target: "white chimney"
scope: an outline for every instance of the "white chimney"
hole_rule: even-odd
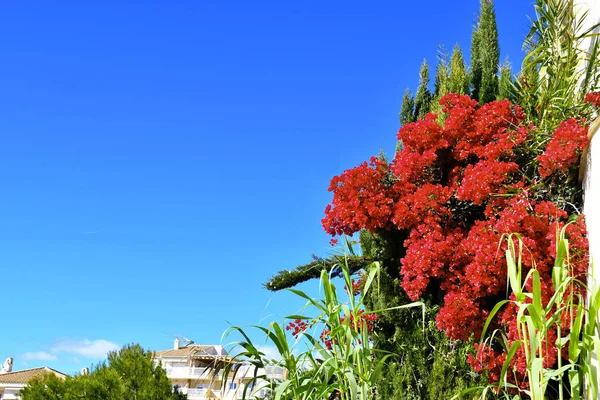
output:
[[[177,350],[180,348],[180,341],[177,337],[174,341],[174,349]]]
[[[8,357],[5,361],[0,371],[0,375],[1,374],[12,372],[13,359],[12,357]]]

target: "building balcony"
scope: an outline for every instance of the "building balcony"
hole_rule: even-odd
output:
[[[187,390],[187,395],[189,400],[194,400],[217,399],[222,399],[221,391],[217,390],[210,390],[211,394],[207,389],[201,389],[191,388]]]
[[[202,389],[190,388],[183,392],[187,394],[189,400],[233,400],[238,400],[243,399],[243,390],[231,390],[223,392],[219,390],[210,389],[210,393],[208,389]],[[262,390],[255,394],[260,398],[264,398],[267,394],[267,390]],[[255,398],[254,396],[250,396],[251,399]]]
[[[165,369],[167,376],[171,379],[212,379],[214,375],[215,379],[220,379],[222,376],[222,371],[219,371],[216,375],[210,368],[202,367],[176,367],[166,366]]]

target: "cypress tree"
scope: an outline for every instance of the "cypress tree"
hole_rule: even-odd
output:
[[[465,94],[469,94],[469,82],[467,69],[462,52],[458,44],[456,44],[450,59],[450,69],[448,87],[449,93]]]
[[[430,112],[437,114],[441,120],[442,107],[439,103],[440,99],[444,96],[449,93],[448,80],[448,70],[447,63],[444,56],[441,56],[438,61],[434,88],[434,94],[432,99],[430,108]]]
[[[498,84],[498,91],[497,100],[501,100],[506,99],[510,100],[511,102],[515,102],[515,98],[514,83],[510,64],[509,64],[508,59],[500,68],[500,72]]]
[[[492,0],[482,0],[482,11],[480,23],[480,36],[482,75],[480,97],[480,103],[486,103],[495,100],[498,92],[498,77],[497,77],[499,65],[500,52],[498,40],[498,34],[495,11]]]
[[[421,119],[428,113],[430,109],[431,97],[431,93],[428,87],[429,81],[429,67],[427,63],[426,59],[424,59],[419,72],[420,78],[420,82],[417,91],[415,99],[415,119]]]
[[[412,96],[410,90],[408,87],[405,91],[402,102],[401,109],[399,116],[400,124],[403,125],[415,121],[415,100]]]
[[[482,104],[496,99],[498,91],[498,73],[500,52],[498,40],[498,34],[494,6],[492,0],[481,0],[480,7],[480,16],[473,33],[471,53],[471,75],[472,97],[476,99]]]
[[[473,29],[472,37],[471,42],[471,55],[470,76],[471,96],[472,98],[478,100],[481,86],[481,82],[482,70],[480,52],[480,38],[479,25],[477,22]]]

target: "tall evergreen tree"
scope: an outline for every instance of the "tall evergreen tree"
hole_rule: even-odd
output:
[[[400,124],[403,125],[415,121],[415,100],[412,96],[410,90],[411,89],[406,88],[403,98],[400,112],[399,116]]]
[[[462,52],[458,44],[456,44],[450,59],[450,68],[448,86],[449,93],[465,94],[469,94],[469,80],[468,73]]]
[[[432,95],[428,87],[429,83],[429,67],[425,58],[419,71],[420,78],[420,82],[417,91],[415,99],[415,115],[416,119],[421,119],[429,112],[430,108],[431,99]]]
[[[480,42],[479,21],[474,25],[471,42],[471,61],[469,74],[471,91],[471,97],[477,100],[479,96],[481,85],[482,70],[480,52]]]
[[[476,99],[482,104],[495,100],[498,92],[498,73],[500,52],[498,40],[498,34],[495,11],[492,0],[481,0],[480,7],[480,14],[473,33],[471,52],[471,75],[472,97]]]
[[[515,102],[515,96],[514,83],[510,64],[507,60],[500,68],[500,73],[498,83],[498,91],[497,100],[501,100],[506,99],[510,100],[511,102]]]
[[[430,108],[430,112],[437,114],[441,120],[442,107],[439,103],[442,97],[449,93],[449,85],[448,68],[445,56],[442,54],[438,60],[434,89],[434,93],[432,99]]]

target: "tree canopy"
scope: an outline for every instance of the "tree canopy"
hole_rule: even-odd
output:
[[[77,399],[96,400],[116,399],[129,400],[183,400],[188,397],[173,389],[165,371],[152,360],[152,352],[144,350],[138,343],[124,346],[121,350],[109,353],[107,361],[99,364],[87,375],[79,375],[63,379],[51,374],[33,380],[21,392],[21,400],[73,400]]]

